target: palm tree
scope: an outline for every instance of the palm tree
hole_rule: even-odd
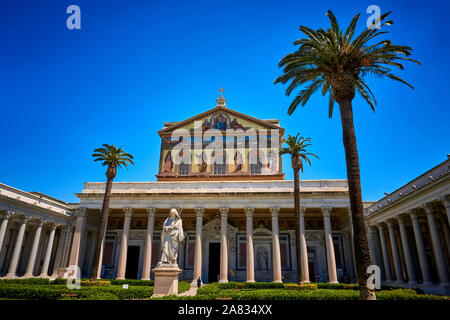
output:
[[[279,67],[283,67],[284,74],[276,79],[275,83],[285,84],[291,81],[286,90],[286,95],[290,95],[294,89],[305,85],[292,102],[288,110],[290,116],[300,103],[303,107],[314,92],[321,89],[322,95],[329,93],[329,117],[332,117],[334,102],[338,103],[340,112],[343,134],[343,141],[345,152],[350,203],[353,220],[355,260],[358,281],[360,288],[360,299],[367,300],[376,299],[374,290],[370,290],[367,285],[367,268],[370,264],[370,254],[365,230],[361,189],[359,162],[353,122],[352,101],[357,91],[374,111],[377,103],[375,98],[365,80],[367,75],[373,75],[380,78],[385,77],[398,81],[413,88],[410,84],[392,73],[392,68],[404,69],[403,61],[419,62],[408,57],[413,49],[407,46],[395,45],[389,40],[382,40],[369,45],[369,41],[388,32],[373,28],[368,28],[354,38],[355,30],[359,14],[354,17],[346,30],[341,30],[335,17],[331,11],[326,11],[331,23],[331,28],[314,30],[305,26],[298,27],[307,37],[295,41],[294,44],[299,46],[296,51],[285,56],[279,63]],[[385,20],[390,12],[382,15],[377,21],[383,29],[392,24],[392,20]]]
[[[306,250],[305,246],[302,245],[300,230],[300,182],[299,175],[300,169],[303,173],[303,159],[311,165],[309,157],[310,156],[318,157],[314,154],[306,152],[306,148],[312,144],[307,143],[310,142],[310,138],[299,137],[299,133],[295,136],[288,135],[287,139],[281,141],[288,146],[280,148],[279,154],[282,155],[287,154],[291,155],[291,162],[294,173],[294,196],[295,218],[296,244],[297,266],[297,274],[298,284],[302,284],[302,268],[308,275],[308,264],[303,263],[301,257],[301,250]]]
[[[92,155],[95,158],[94,161],[101,161],[103,166],[107,166],[106,175],[107,179],[102,209],[102,216],[101,223],[95,249],[93,268],[91,276],[92,282],[98,278],[100,257],[101,249],[103,240],[106,230],[108,219],[109,206],[110,202],[112,185],[114,179],[117,173],[117,169],[123,166],[128,168],[128,164],[133,165],[133,156],[123,151],[121,147],[117,148],[113,145],[103,144],[103,147],[95,149]]]

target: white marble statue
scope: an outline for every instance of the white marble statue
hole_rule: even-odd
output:
[[[182,225],[182,221],[176,209],[171,209],[168,217],[164,222],[161,235],[161,250],[162,252],[160,261],[158,262],[158,266],[164,265],[177,266],[177,262],[178,248],[180,242],[184,240],[184,234]]]

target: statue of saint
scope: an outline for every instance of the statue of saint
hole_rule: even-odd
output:
[[[164,222],[161,235],[161,252],[162,250],[161,259],[157,265],[168,264],[172,265],[177,266],[177,262],[178,248],[179,243],[184,240],[184,235],[182,225],[182,221],[176,209],[171,209],[168,217]]]

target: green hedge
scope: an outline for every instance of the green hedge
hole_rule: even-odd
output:
[[[179,281],[178,286],[178,293],[181,293],[186,291],[190,289],[190,283],[185,281]]]
[[[127,279],[123,280],[108,280],[111,281],[111,285],[118,285],[122,286],[123,284],[127,284],[130,286],[154,286],[154,280],[142,280],[130,279]]]
[[[147,287],[139,286],[129,287],[129,289],[124,289],[120,286],[100,287],[81,287],[81,289],[76,289],[70,290],[64,285],[55,285],[51,286],[45,285],[8,284],[0,286],[0,297],[3,298],[19,299],[40,300],[71,300],[76,299],[99,300],[136,299],[143,299],[151,297],[153,293],[153,287],[145,286]]]
[[[354,284],[336,283],[316,283],[318,289],[326,289],[345,290],[359,290],[359,286],[358,284]]]
[[[266,282],[229,282],[227,283],[215,283],[212,285],[217,285],[219,289],[279,289],[284,287],[284,283]]]
[[[24,279],[0,279],[0,285],[9,284],[25,284],[42,285],[46,285],[50,284],[50,280],[46,278],[28,278]]]
[[[300,285],[296,284],[289,284],[289,283],[284,285],[284,289],[287,290],[317,290],[317,284],[313,283],[308,283]]]
[[[338,289],[321,289],[319,285],[317,290],[293,290],[271,289],[262,289],[258,290],[242,289],[238,290],[234,289],[220,289],[221,284],[210,284],[199,288],[197,292],[197,296],[191,297],[183,297],[183,301],[192,299],[199,300],[213,300],[225,297],[229,297],[235,300],[359,300],[359,290],[354,288],[345,290],[337,285]],[[418,294],[414,289],[396,289],[387,291],[377,291],[376,295],[378,300],[444,300],[447,298],[442,296]],[[173,299],[169,297],[166,299]]]

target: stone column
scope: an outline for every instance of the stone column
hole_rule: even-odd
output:
[[[55,234],[56,229],[57,225],[52,223],[51,227],[48,241],[45,256],[43,265],[40,277],[48,277],[49,265],[52,251]]]
[[[382,252],[384,266],[386,282],[392,282],[391,268],[390,263],[389,256],[387,248],[387,245],[384,233],[384,229],[383,224],[381,224],[381,223],[377,225],[379,233],[380,240]]]
[[[23,216],[20,221],[19,223],[20,225],[18,233],[15,242],[13,254],[11,258],[9,267],[7,275],[4,277],[9,278],[15,278],[20,256],[26,228],[27,223],[31,220],[31,217],[27,216]]]
[[[305,230],[304,216],[306,209],[305,207],[300,207],[300,240],[301,266],[296,267],[301,268],[302,274],[302,279],[301,279],[303,283],[310,283],[309,274],[308,255],[307,248]]]
[[[197,285],[197,280],[202,274],[202,237],[203,219],[203,215],[206,209],[202,208],[195,208],[194,210],[196,214],[196,229],[195,242],[194,265],[194,269],[192,285],[195,286]]]
[[[57,277],[57,269],[64,266],[62,266],[62,262],[64,251],[65,245],[68,235],[68,230],[67,226],[63,225],[61,225],[60,232],[56,254],[53,271],[52,277]]]
[[[220,264],[220,277],[219,282],[222,283],[227,283],[228,281],[228,258],[227,225],[227,218],[229,210],[229,208],[221,208],[219,209],[221,216],[221,241]]]
[[[272,247],[273,255],[272,259],[273,267],[273,274],[274,282],[280,283],[282,282],[281,261],[280,250],[279,239],[278,216],[280,209],[279,207],[271,207],[270,210],[272,218]]]
[[[397,217],[397,219],[399,224],[399,228],[401,237],[401,239],[403,250],[405,257],[406,266],[408,275],[408,280],[410,285],[417,284],[416,276],[414,271],[414,267],[411,255],[411,253],[408,240],[406,228],[404,222],[404,217],[401,215]]]
[[[244,209],[246,216],[246,282],[255,282],[254,269],[254,258],[253,235],[253,218],[254,208],[248,207]]]
[[[151,263],[152,257],[152,244],[154,224],[154,217],[157,210],[157,208],[147,208],[148,218],[146,237],[145,248],[143,267],[141,280],[150,280]]]
[[[8,223],[8,222],[10,218],[14,213],[14,212],[9,210],[1,217],[0,232],[0,255],[2,250],[2,249]]]
[[[329,279],[329,283],[338,283],[337,279],[337,275],[335,257],[334,247],[333,243],[331,225],[330,217],[332,209],[331,207],[325,207],[324,205],[321,209],[324,221],[324,229],[326,249],[327,260],[327,264]]]
[[[72,239],[73,241],[74,231],[75,228],[72,222],[68,222],[70,223],[67,223],[67,234],[66,241],[65,241],[63,254],[60,267],[66,268],[68,265],[68,261],[70,256],[71,244]]]
[[[32,245],[32,247],[29,258],[26,270],[26,272],[23,277],[28,278],[33,277],[33,274],[36,258],[41,235],[42,227],[45,222],[45,220],[38,220],[37,224]]]
[[[441,200],[445,208],[449,225],[450,227],[450,200],[448,196],[445,196],[441,198]]]
[[[394,261],[394,266],[396,277],[396,282],[399,283],[403,283],[404,281],[402,275],[402,271],[400,257],[399,249],[398,248],[393,224],[391,221],[387,221],[388,228],[389,232],[391,246],[393,259]]]
[[[442,214],[439,218],[442,227],[442,231],[444,239],[444,244],[445,242],[444,248],[445,246],[450,257],[450,230],[448,225],[447,227],[447,220]]]
[[[376,256],[375,246],[375,242],[374,235],[375,237],[375,232],[372,226],[367,226],[367,230],[368,242],[370,254],[370,260],[372,265],[377,265]]]
[[[123,229],[121,245],[118,268],[117,279],[125,279],[126,268],[127,256],[128,242],[131,219],[133,209],[131,208],[124,208],[125,216]]]
[[[81,241],[82,235],[84,231],[84,227],[87,214],[86,212],[86,208],[78,208],[75,212],[76,220],[76,224],[74,233],[73,238],[71,251],[70,255],[69,266],[79,266],[80,255]]]
[[[427,217],[429,227],[429,231],[434,255],[437,267],[439,278],[441,285],[450,285],[449,280],[445,262],[444,258],[444,254],[442,248],[437,227],[435,221],[435,219],[432,208],[428,205],[423,205],[423,209],[425,210]]]
[[[420,266],[424,285],[430,285],[432,284],[429,267],[427,259],[426,251],[424,245],[421,230],[420,223],[417,217],[417,214],[409,210],[410,219],[411,217],[414,233],[416,246],[417,248]]]

